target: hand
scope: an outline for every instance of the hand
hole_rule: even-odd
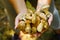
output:
[[[52,0],[38,0],[37,8],[36,9],[36,13],[40,11],[43,5],[50,5],[51,1]],[[53,15],[52,13],[48,20],[48,22],[49,26],[50,26],[53,19]]]
[[[24,40],[25,35],[26,36],[28,36],[32,40],[32,39],[40,36],[40,33],[30,34],[25,34],[21,31],[20,30],[19,37],[20,38],[22,39],[20,40]],[[22,18],[24,18],[26,13],[22,14],[24,13],[19,13],[21,14],[18,14],[15,20],[15,29],[16,29],[18,24],[21,19],[22,21]],[[31,36],[35,36],[34,37],[31,38],[31,37]],[[25,38],[27,40],[29,39],[27,39]]]
[[[19,22],[21,20],[25,18],[25,14],[27,14],[22,12],[20,13],[19,13],[15,19],[15,29],[16,29]]]
[[[39,38],[40,35],[37,36],[37,34],[24,34],[21,30],[20,33],[19,38],[22,40],[36,40],[38,36]]]
[[[52,13],[48,20],[48,22],[49,26],[50,26],[53,20],[53,15]]]
[[[50,26],[53,20],[53,15],[54,14],[50,13],[50,18],[49,16],[48,22],[49,26]],[[37,13],[38,13],[38,11],[34,12]]]

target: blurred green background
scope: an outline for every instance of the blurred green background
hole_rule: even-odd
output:
[[[3,6],[0,0],[0,40],[13,40],[11,39],[14,33],[14,31],[12,27],[10,25],[8,19],[10,18],[6,18],[9,16],[6,16],[6,9],[4,8],[4,4]],[[55,4],[57,9],[58,9],[60,15],[60,0],[55,0]]]

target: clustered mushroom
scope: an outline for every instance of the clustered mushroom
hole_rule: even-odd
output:
[[[47,22],[49,17],[50,17],[51,12],[49,12],[48,7],[49,9],[49,5],[44,5],[41,9],[41,11],[36,13],[36,12],[31,11],[33,10],[28,9],[28,13],[25,14],[25,18],[23,19],[22,17],[22,21],[21,19],[18,25],[17,29],[19,29],[25,33],[32,34],[39,32],[41,33],[43,30],[43,29],[47,30],[49,26],[48,22]]]

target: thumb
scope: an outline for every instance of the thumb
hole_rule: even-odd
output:
[[[18,17],[16,17],[15,20],[15,28],[13,29],[16,29],[19,21]]]
[[[52,13],[48,20],[49,26],[50,26],[53,19],[53,16]]]
[[[14,28],[15,30],[17,28],[17,24]]]

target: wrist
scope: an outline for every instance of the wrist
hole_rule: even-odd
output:
[[[35,10],[40,11],[43,6],[47,5],[51,6],[50,5],[48,0],[43,1],[45,0],[38,0],[37,7],[37,9]]]

